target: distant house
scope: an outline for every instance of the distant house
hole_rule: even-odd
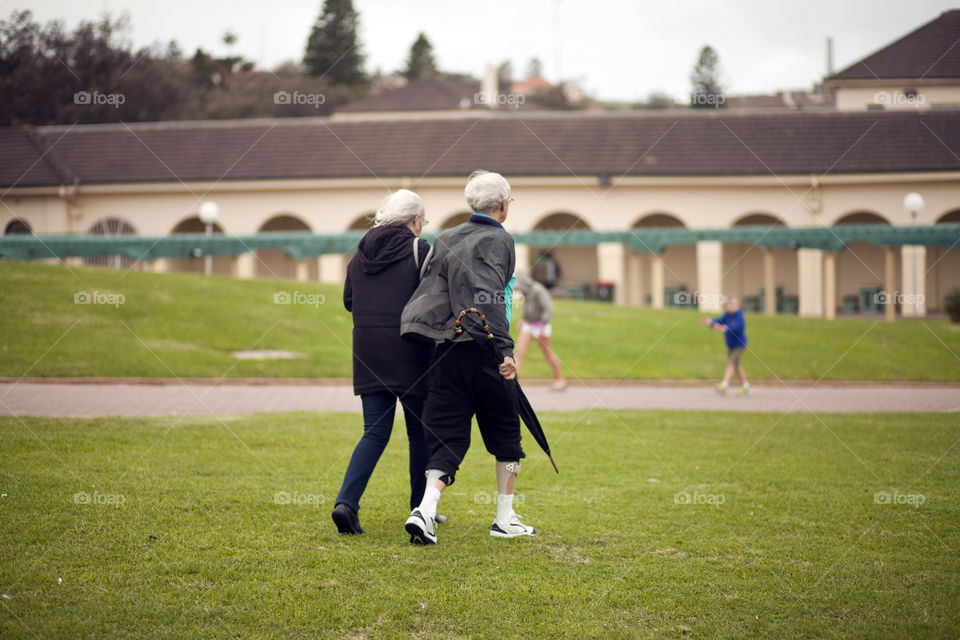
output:
[[[891,110],[960,109],[960,14],[960,10],[950,10],[896,41],[826,79],[826,85],[835,91],[837,110]]]
[[[402,86],[386,89],[377,94],[346,105],[336,111],[338,115],[350,115],[354,114],[419,112],[425,115],[436,112],[449,112],[507,110],[517,110],[528,111],[549,109],[546,105],[530,99],[517,100],[512,95],[500,94],[495,71],[488,70],[488,77],[482,82],[465,75],[443,74],[424,76]]]

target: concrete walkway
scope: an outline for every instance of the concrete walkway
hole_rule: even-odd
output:
[[[226,415],[297,411],[331,411],[360,412],[360,402],[347,381],[326,381],[309,384],[298,381],[279,381],[275,383],[228,381],[218,384],[207,381],[165,381],[161,383],[91,382],[46,382],[32,381],[0,382],[0,415],[67,417],[204,415]],[[780,383],[768,382],[755,385],[748,397],[738,397],[735,389],[722,397],[715,393],[712,386],[701,382],[652,383],[616,382],[576,384],[561,392],[554,392],[542,384],[531,382],[523,387],[537,411],[580,411],[588,409],[649,409],[722,410],[764,412],[960,412],[960,385],[882,384]]]

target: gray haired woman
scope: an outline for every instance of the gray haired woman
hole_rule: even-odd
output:
[[[425,467],[431,453],[425,442],[421,417],[426,393],[426,374],[432,354],[431,346],[405,341],[400,336],[400,319],[402,310],[419,283],[420,267],[429,250],[429,244],[419,237],[425,222],[423,200],[414,192],[403,189],[392,194],[384,201],[375,216],[375,226],[361,238],[356,255],[348,265],[343,296],[345,308],[353,315],[353,382],[355,394],[361,396],[364,426],[363,434],[355,447],[331,516],[340,533],[356,534],[363,533],[358,519],[359,503],[369,480],[389,440],[398,399],[404,412],[409,445],[410,508],[421,502],[425,484]]]

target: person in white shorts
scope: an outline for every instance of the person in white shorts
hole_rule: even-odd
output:
[[[551,387],[557,391],[564,389],[566,385],[559,361],[552,349],[551,340],[552,329],[550,321],[553,314],[553,304],[548,290],[527,273],[520,273],[517,277],[515,288],[524,295],[523,316],[515,352],[515,359],[518,370],[522,367],[524,356],[532,341],[535,338],[553,372],[554,381]]]

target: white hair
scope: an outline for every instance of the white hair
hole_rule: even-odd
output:
[[[477,170],[470,174],[464,193],[468,204],[473,212],[486,213],[499,210],[503,200],[509,199],[511,191],[509,183],[501,174],[482,170]]]
[[[395,224],[407,224],[424,213],[424,205],[420,196],[414,192],[406,189],[400,189],[389,196],[382,202],[374,217],[374,226],[379,226]]]

